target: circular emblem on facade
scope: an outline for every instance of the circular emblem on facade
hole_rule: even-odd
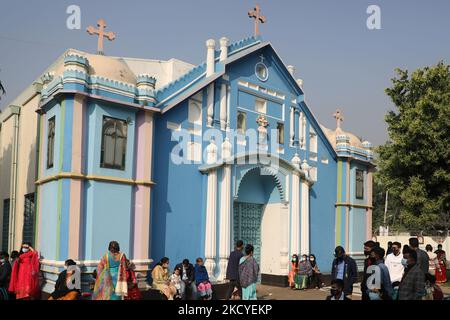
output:
[[[262,81],[267,81],[269,72],[267,66],[262,62],[258,62],[255,66],[255,73],[257,78]]]

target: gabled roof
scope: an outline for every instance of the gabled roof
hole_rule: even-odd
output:
[[[192,69],[187,73],[178,79],[157,91],[156,95],[157,101],[155,107],[160,107],[163,114],[196,93],[201,90],[214,81],[224,75],[227,65],[231,64],[263,48],[269,47],[273,52],[277,68],[282,69],[280,73],[285,79],[299,95],[304,95],[303,89],[298,84],[287,68],[286,65],[273,47],[270,42],[263,42],[261,38],[250,37],[239,41],[230,45],[229,48],[228,58],[222,63],[219,62],[220,51],[215,51],[215,72],[211,77],[206,78],[206,63],[204,62]],[[318,135],[322,138],[327,148],[334,157],[337,158],[337,154],[335,149],[330,143],[316,118],[307,105],[305,101],[297,102],[306,113]]]

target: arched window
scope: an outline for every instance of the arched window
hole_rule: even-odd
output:
[[[115,169],[124,170],[125,168],[126,149],[127,135],[127,122],[124,120],[117,119],[105,116],[103,119],[102,139],[101,154],[101,167]]]
[[[48,120],[47,145],[47,169],[52,168],[54,163],[54,153],[55,133],[55,117],[53,117]]]
[[[239,134],[245,134],[246,130],[246,114],[243,112],[238,112],[237,121],[237,130]]]

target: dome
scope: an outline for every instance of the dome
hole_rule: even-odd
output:
[[[330,142],[332,144],[335,149],[338,140],[341,144],[346,142],[350,144],[351,146],[359,148],[363,148],[364,147],[362,141],[355,135],[349,132],[344,131],[340,127],[335,130],[334,130],[327,128],[322,125],[320,125],[325,134]]]

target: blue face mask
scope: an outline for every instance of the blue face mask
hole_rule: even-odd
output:
[[[407,267],[408,266],[407,259],[403,258],[401,262],[404,267]]]
[[[369,299],[372,300],[381,300],[380,295],[378,293],[374,292],[369,292]]]

